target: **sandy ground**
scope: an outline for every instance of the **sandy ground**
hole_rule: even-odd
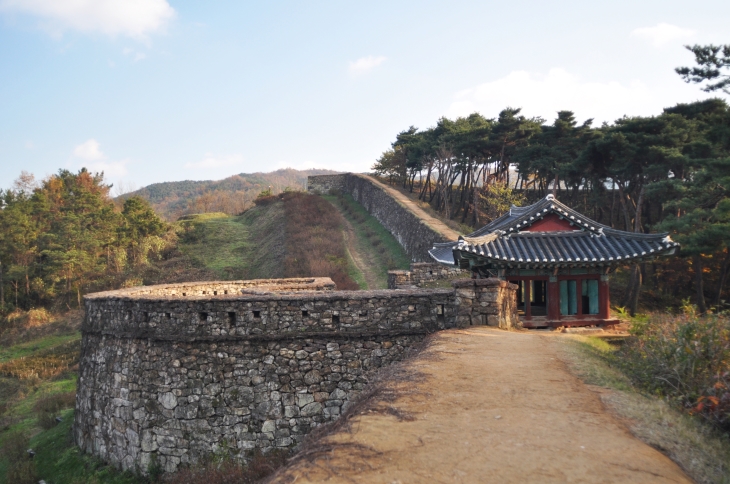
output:
[[[393,403],[376,403],[376,409],[354,417],[350,432],[342,431],[328,438],[334,449],[297,464],[277,476],[276,482],[434,483],[475,482],[608,482],[612,483],[691,482],[682,470],[666,456],[632,436],[621,423],[604,408],[599,395],[571,374],[559,357],[556,336],[531,332],[507,332],[479,326],[475,329],[443,331],[435,335],[431,346],[407,364],[407,368],[420,374],[416,381],[398,383],[399,395]]]

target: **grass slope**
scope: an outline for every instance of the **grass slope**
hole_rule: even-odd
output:
[[[702,483],[730,483],[730,439],[699,419],[682,413],[669,405],[666,401],[655,396],[643,394],[636,389],[626,375],[615,367],[615,357],[616,347],[600,339],[574,336],[569,338],[561,337],[558,341],[562,351],[562,357],[569,369],[586,383],[598,387],[601,399],[605,405],[621,419],[635,436],[664,453],[677,463],[695,480]]]
[[[0,320],[0,484],[33,484],[43,479],[52,484],[75,483],[96,483],[107,482],[123,484],[140,481],[136,477],[121,474],[97,460],[80,454],[70,438],[78,376],[77,375],[81,335],[79,330],[82,314],[77,311],[56,315],[32,310],[27,313],[16,312]],[[37,452],[33,460],[29,459],[27,451],[30,447]],[[56,423],[56,417],[62,417],[61,423]]]
[[[337,208],[354,231],[355,239],[350,245],[357,252],[357,256],[363,261],[362,267],[363,271],[371,272],[373,284],[369,284],[369,289],[380,289],[387,288],[387,271],[394,269],[408,269],[410,265],[410,259],[393,235],[348,194],[340,195],[323,195],[324,198]]]
[[[230,216],[223,214],[210,214],[190,215],[177,222],[181,231],[179,250],[192,260],[194,264],[212,271],[217,279],[226,280],[282,277],[283,271],[277,260],[281,260],[284,254],[283,245],[274,245],[271,241],[283,239],[285,222],[283,207],[279,204],[272,204],[264,207],[255,207],[238,216]]]

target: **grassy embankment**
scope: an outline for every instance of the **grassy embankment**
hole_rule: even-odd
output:
[[[348,194],[339,194],[335,195],[323,195],[323,198],[332,203],[342,215],[346,222],[345,229],[348,236],[348,251],[352,266],[359,268],[363,279],[359,282],[361,288],[376,289],[387,288],[387,271],[394,269],[408,269],[410,265],[410,259],[393,235],[386,229],[358,203]]]
[[[189,216],[180,221],[180,251],[196,265],[212,272],[215,278],[226,280],[289,277],[324,276],[331,277],[340,289],[356,289],[360,286],[355,281],[362,278],[362,274],[348,261],[342,230],[343,220],[337,210],[319,197],[299,192],[290,192],[257,200],[257,205],[240,216],[227,216],[223,214],[209,214]]]
[[[650,392],[638,385],[629,376],[631,372],[632,349],[618,347],[598,338],[571,335],[557,339],[564,361],[573,372],[587,384],[594,386],[605,406],[622,421],[635,436],[664,453],[681,466],[695,481],[703,483],[730,483],[730,437],[724,432],[715,427],[699,416],[688,414],[669,396]]]
[[[282,204],[272,204],[264,207],[255,207],[238,216],[229,216],[222,213],[212,213],[186,216],[178,222],[180,237],[178,246],[181,253],[192,261],[195,266],[209,270],[214,278],[223,280],[249,279],[283,277],[284,270],[281,262],[284,256],[285,215]]]

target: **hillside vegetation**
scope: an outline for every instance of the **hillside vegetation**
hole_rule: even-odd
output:
[[[287,190],[304,190],[308,175],[334,174],[338,172],[320,169],[298,170],[287,168],[267,173],[237,174],[222,180],[210,181],[185,181],[157,183],[123,195],[122,199],[134,196],[139,196],[149,201],[156,212],[166,221],[173,221],[186,214],[220,212],[232,215],[238,215],[254,205],[254,201],[261,192],[269,190],[273,195]]]
[[[320,197],[300,192],[287,192],[282,194],[257,198],[255,206],[238,216],[229,216],[221,213],[188,216],[176,223],[180,239],[178,248],[181,253],[192,261],[193,265],[211,271],[214,278],[223,280],[286,277],[324,276],[332,278],[339,289],[358,289],[359,285],[355,281],[357,271],[348,259],[343,236],[343,219],[336,209]]]

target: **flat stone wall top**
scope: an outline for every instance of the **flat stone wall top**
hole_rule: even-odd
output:
[[[207,299],[213,297],[233,296],[248,293],[269,292],[331,291],[336,288],[335,284],[329,277],[312,277],[306,278],[265,279],[230,281],[213,281],[142,286],[89,294],[84,297],[89,300],[111,298],[150,298],[158,300],[162,298],[203,297]]]
[[[423,334],[454,326],[455,314],[452,301],[453,289],[415,289],[411,290],[255,292],[183,296],[169,295],[167,285],[157,289],[152,285],[147,292],[112,291],[90,295],[85,298],[86,314],[82,329],[86,333],[108,334],[133,338],[148,338],[175,341],[247,340],[304,338],[325,335],[344,337],[368,335]]]
[[[517,286],[506,281],[496,278],[488,278],[484,279],[458,279],[453,281],[452,284],[455,288],[474,287],[480,287],[495,286],[503,288],[507,288],[516,289]]]

